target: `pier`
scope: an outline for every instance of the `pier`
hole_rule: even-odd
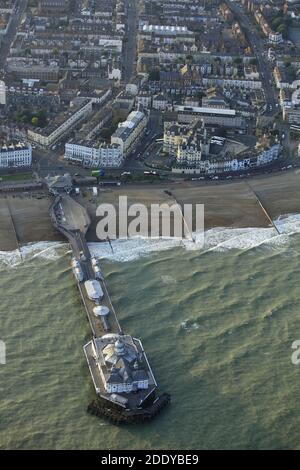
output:
[[[61,194],[56,197],[50,208],[50,216],[53,224],[68,240],[72,249],[74,259],[79,260],[83,274],[84,280],[96,280],[95,273],[92,264],[92,258],[85,237],[86,233],[90,226],[90,219],[85,208],[78,203],[69,195],[65,194]],[[106,334],[101,319],[96,317],[94,313],[95,303],[90,300],[82,283],[78,281],[77,282],[80,293],[92,331],[93,336],[97,337]],[[97,280],[100,282],[104,295],[101,304],[106,305],[110,311],[109,317],[110,331],[113,333],[119,334],[121,330],[113,305],[110,298],[104,276]]]
[[[63,187],[58,190],[51,187],[50,192],[55,196],[50,208],[50,214],[51,220],[56,229],[61,232],[68,241],[71,247],[73,255],[72,265],[74,274],[91,329],[94,338],[83,347],[97,397],[88,407],[88,412],[97,416],[108,419],[115,424],[145,422],[150,420],[160,412],[170,401],[170,395],[166,393],[158,395],[156,391],[158,387],[148,360],[140,340],[123,333],[110,297],[99,259],[92,256],[86,241],[86,235],[91,223],[87,210],[70,196],[70,187],[65,191]]]

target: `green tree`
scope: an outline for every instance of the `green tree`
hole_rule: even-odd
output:
[[[43,127],[46,126],[47,122],[47,115],[45,110],[42,109],[37,112],[36,116],[38,119],[38,123],[39,127]]]
[[[38,117],[34,116],[35,117],[32,117],[31,121],[32,125],[37,127],[39,123],[39,121]]]
[[[160,79],[160,73],[158,69],[152,69],[149,74],[149,80],[152,81],[159,81]]]
[[[111,135],[111,130],[108,128],[102,128],[100,132],[100,136],[106,140],[108,140]]]
[[[288,32],[288,30],[285,24],[281,24],[277,29],[277,32],[280,33],[281,33],[284,38],[287,38]]]
[[[277,17],[272,20],[272,25],[275,29],[283,23],[283,21],[281,17]]]
[[[237,65],[242,63],[242,58],[240,57],[236,57],[234,60],[234,64],[236,64]]]

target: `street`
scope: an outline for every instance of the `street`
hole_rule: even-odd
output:
[[[16,0],[15,5],[13,11],[11,20],[9,24],[7,33],[4,38],[3,42],[0,49],[0,69],[3,69],[5,65],[7,57],[9,53],[11,45],[16,35],[17,30],[23,14],[27,6],[27,0]]]
[[[127,22],[126,41],[124,42],[123,53],[123,81],[126,83],[130,83],[135,71],[136,53],[136,47],[137,25],[137,9],[136,0],[126,0],[127,14]]]
[[[267,116],[275,116],[278,112],[277,106],[278,102],[277,96],[278,94],[273,79],[272,70],[268,61],[266,58],[262,39],[256,29],[251,23],[247,15],[242,6],[237,5],[229,0],[225,0],[227,5],[237,18],[243,31],[257,58],[260,75],[264,90],[267,107],[265,114]]]

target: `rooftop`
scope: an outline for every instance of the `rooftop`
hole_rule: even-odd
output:
[[[0,143],[0,153],[4,153],[9,152],[16,150],[21,150],[30,149],[31,147],[30,145],[24,142],[18,142],[16,143],[8,143],[1,145]]]
[[[177,105],[174,107],[175,111],[182,112],[188,112],[202,114],[213,114],[217,115],[234,116],[236,115],[236,111],[232,109],[226,108],[221,108],[205,107],[185,106],[181,105]]]

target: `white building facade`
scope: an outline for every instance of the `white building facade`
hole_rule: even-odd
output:
[[[199,159],[199,151],[196,152],[195,156],[189,154],[187,159],[190,164],[185,161],[185,164],[173,166],[172,172],[184,174],[213,174],[240,171],[246,170],[250,168],[254,168],[270,164],[271,163],[279,158],[281,152],[281,148],[280,144],[276,144],[261,152],[253,155],[248,155],[243,158],[218,158],[210,157],[204,160]]]
[[[119,145],[124,158],[131,152],[143,135],[147,125],[148,121],[148,115],[143,112],[139,111],[132,111],[128,116],[126,121],[119,124],[118,128],[112,136],[111,139],[111,144]]]
[[[272,44],[277,45],[282,43],[283,42],[283,38],[282,34],[278,32],[273,32],[273,31],[269,33],[269,42]]]
[[[93,99],[86,99],[82,106],[73,113],[66,120],[62,120],[62,122],[56,126],[57,125],[49,125],[44,129],[40,129],[35,130],[31,129],[28,130],[28,139],[41,145],[41,146],[48,147],[52,145],[60,139],[72,129],[75,125],[88,116],[92,113]]]
[[[0,168],[12,168],[27,167],[31,166],[32,162],[32,149],[30,145],[20,142],[16,144],[10,144],[0,147]]]
[[[65,154],[64,159],[72,161],[78,163],[86,167],[97,168],[113,168],[120,167],[123,162],[123,155],[120,146],[112,144],[113,145],[96,145],[92,143],[83,143],[70,142],[65,144]]]
[[[6,86],[4,81],[0,81],[0,105],[6,106]]]

